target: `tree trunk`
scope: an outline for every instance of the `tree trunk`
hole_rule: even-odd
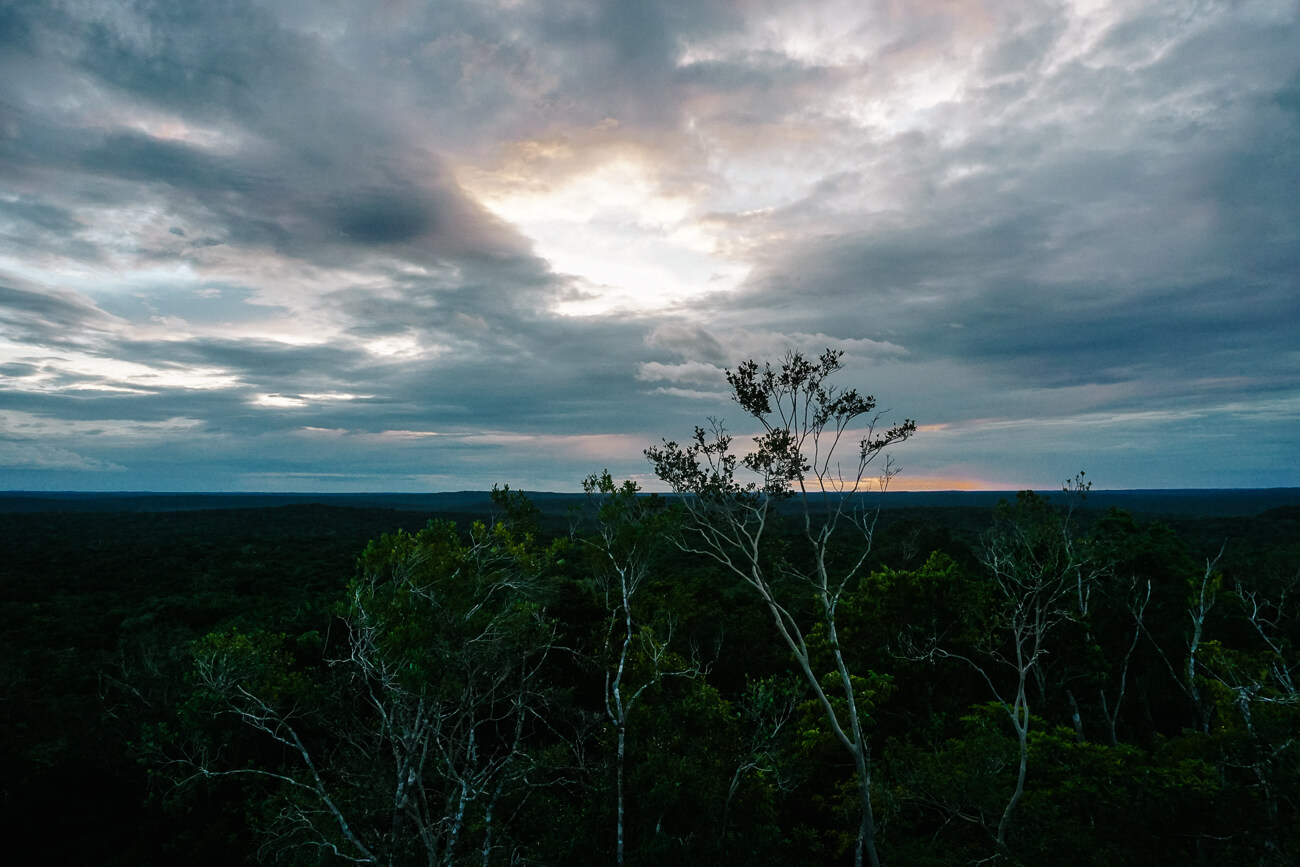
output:
[[[1029,710],[1026,702],[1016,709],[1017,717],[1013,720],[1018,735],[1020,754],[1018,773],[1016,786],[1000,820],[997,832],[997,842],[1000,848],[1004,848],[1007,828],[1012,814],[1023,794],[1027,770],[1028,749],[1027,744],[1027,735],[1029,724]],[[1023,683],[1021,689],[1023,695]]]
[[[862,867],[865,853],[866,861],[871,867],[880,867],[880,862],[875,842],[875,832],[874,815],[870,798],[870,779],[869,766],[865,743],[860,741],[854,755],[857,776],[861,815],[858,839],[855,855],[855,867]]]
[[[624,776],[625,750],[625,726],[620,722],[617,727],[618,734],[617,747],[617,822],[616,863],[617,867],[624,867],[625,837]]]
[[[1080,744],[1085,743],[1085,738],[1081,715],[1076,699],[1071,689],[1066,691],[1069,703],[1072,723],[1076,734],[1076,742]]]

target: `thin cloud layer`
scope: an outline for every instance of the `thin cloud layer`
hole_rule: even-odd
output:
[[[917,486],[1051,486],[1083,466],[1101,487],[1298,486],[1300,277],[1300,2],[704,2],[445,3],[69,2],[12,5],[0,14],[0,487],[185,490],[413,490],[514,486],[566,490],[600,466],[644,479],[641,448],[715,415],[750,433],[727,400],[724,370],[747,358],[775,359],[788,349],[844,349],[850,381],[923,429],[897,456]]]

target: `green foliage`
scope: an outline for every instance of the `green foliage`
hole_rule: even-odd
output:
[[[762,367],[752,360],[741,363],[734,371],[727,371],[726,378],[733,391],[733,399],[749,415],[764,422],[765,432],[755,439],[755,450],[743,459],[744,466],[765,479],[764,494],[786,497],[802,487],[810,471],[822,476],[824,469],[815,465],[808,451],[814,439],[829,428],[837,438],[853,420],[871,413],[877,408],[874,397],[861,395],[854,389],[843,390],[828,384],[828,380],[842,368],[843,352],[828,349],[819,358],[811,359],[798,352],[788,352],[778,367],[766,362]],[[915,422],[907,420],[879,435],[870,434],[860,441],[858,459],[864,463],[892,444],[903,441],[915,432]]]
[[[21,843],[41,828],[49,863],[323,863],[360,855],[348,832],[379,861],[428,863],[420,828],[438,828],[438,863],[503,863],[612,864],[616,737],[601,699],[616,646],[629,635],[626,686],[648,685],[627,717],[627,862],[634,864],[848,864],[855,844],[856,768],[787,647],[774,642],[764,600],[724,570],[665,543],[681,536],[682,510],[603,474],[591,477],[589,524],[549,540],[526,497],[501,489],[495,519],[400,523],[400,515],[314,508],[145,517],[44,515],[5,526],[9,570],[0,589],[4,737],[0,754],[7,823]],[[991,515],[928,513],[885,530],[868,562],[836,599],[836,634],[821,623],[804,526],[771,513],[760,553],[807,644],[809,663],[841,729],[848,725],[847,684],[872,748],[877,841],[885,864],[1284,865],[1300,850],[1300,698],[1294,520],[1287,512],[1246,520],[1164,524],[1122,512],[1069,514],[1041,498],[1022,497]],[[936,646],[984,663],[1008,649],[1005,593],[981,560],[998,533],[1003,551],[1074,579],[1062,618],[1025,685],[1031,708],[1025,790],[1001,847],[994,838],[1018,769],[1018,739],[1007,712],[970,665],[926,656]],[[631,633],[620,611],[611,629],[609,553],[621,562],[644,553],[648,568],[633,598]],[[416,790],[431,805],[424,820],[395,805],[409,744],[428,747]],[[824,548],[828,565],[841,575],[861,552],[848,534]],[[421,706],[442,723],[419,740]],[[778,470],[784,445],[773,440],[767,472]],[[991,666],[990,677],[1004,688],[1015,672]],[[1069,573],[1073,559],[1106,567]],[[1193,613],[1204,613],[1193,655]]]
[[[797,493],[820,493],[841,489],[834,482],[839,473],[829,465],[835,445],[854,420],[869,415],[876,409],[876,400],[853,389],[841,390],[827,382],[841,368],[843,352],[828,350],[815,360],[795,351],[788,352],[777,367],[747,360],[725,374],[734,400],[746,414],[761,424],[764,431],[754,438],[754,450],[739,458],[731,450],[732,439],[716,420],[709,431],[697,425],[692,440],[686,447],[665,439],[663,446],[645,449],[658,477],[679,492],[687,492],[709,505],[724,508],[736,501],[749,502],[765,497],[781,500]],[[890,446],[908,439],[917,429],[911,419],[877,434],[874,419],[868,421],[868,434],[858,442],[857,479],[838,479],[855,491],[865,466]],[[738,463],[760,479],[742,483],[737,476]],[[816,444],[825,436],[820,453]]]
[[[431,521],[421,532],[386,534],[367,546],[337,612],[349,638],[337,657],[321,660],[322,642],[316,632],[295,639],[296,655],[287,652],[285,635],[214,632],[195,644],[194,690],[177,715],[188,738],[174,747],[172,763],[191,779],[248,778],[264,782],[269,851],[280,854],[325,851],[344,857],[397,862],[453,861],[471,836],[490,852],[505,841],[505,819],[528,796],[519,784],[536,765],[524,736],[548,698],[541,674],[552,643],[553,627],[536,598],[551,556],[529,533],[476,521],[464,539],[450,522]]]
[[[1182,830],[1199,826],[1208,836],[1223,828],[1212,816],[1221,801],[1221,783],[1211,764],[1200,758],[1167,753],[1158,757],[1131,746],[1112,747],[1076,739],[1073,730],[1036,720],[1030,736],[1031,779],[1002,856],[1012,863],[1029,865],[1047,862],[1075,865],[1196,863],[1196,844]],[[992,850],[994,831],[1014,775],[1016,740],[1000,704],[981,705],[962,718],[962,734],[930,747],[898,741],[890,742],[886,763],[896,837],[900,837],[898,853],[905,863],[938,864],[980,859]]]
[[[992,604],[989,585],[972,580],[965,569],[944,553],[933,552],[919,568],[909,570],[893,569],[887,566],[864,577],[856,593],[844,601],[841,630],[846,643],[858,646],[867,641],[878,656],[892,650],[900,653],[906,649],[900,643],[922,644],[937,641],[960,647],[970,647],[982,640],[990,628],[988,612]],[[879,626],[888,622],[902,628],[882,631]]]

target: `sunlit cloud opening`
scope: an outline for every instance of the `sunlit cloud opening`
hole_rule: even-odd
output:
[[[300,398],[290,397],[277,394],[261,394],[256,397],[253,402],[255,405],[273,408],[300,408],[308,406],[308,402]]]
[[[139,484],[223,487],[246,484],[382,489],[415,484],[573,489],[592,470],[645,473],[643,449],[717,415],[743,452],[758,424],[735,405],[723,371],[747,359],[778,364],[788,350],[845,352],[835,385],[877,395],[882,428],[916,417],[917,438],[898,449],[894,490],[1043,489],[1082,467],[1103,486],[1294,484],[1298,407],[1294,342],[1297,202],[1295,3],[1081,0],[730,2],[681,14],[656,3],[616,10],[506,1],[485,14],[473,4],[392,4],[373,21],[325,4],[260,4],[255,15],[227,16],[211,4],[187,5],[185,34],[169,4],[16,4],[17,48],[0,63],[0,158],[9,168],[0,198],[0,405],[48,415],[41,432],[0,428],[15,463],[52,470],[30,484],[75,487],[76,472],[126,465]],[[120,419],[201,418],[199,429],[113,439]],[[848,431],[836,456],[856,471],[859,431]]]
[[[223,369],[214,367],[155,367],[140,363],[102,357],[74,351],[63,351],[59,355],[39,359],[39,365],[31,375],[9,379],[7,387],[14,390],[32,393],[54,393],[84,390],[147,394],[165,390],[186,390],[207,391],[236,387],[240,382],[238,377]],[[0,345],[0,361],[4,361],[4,347]]]
[[[296,395],[276,394],[260,394],[252,401],[254,405],[273,408],[300,408],[308,406],[314,403],[358,400],[373,397],[372,395],[360,395],[336,392],[304,393]]]
[[[488,209],[533,240],[535,252],[548,261],[555,272],[576,278],[580,295],[561,300],[554,309],[562,315],[582,316],[604,314],[616,310],[642,311],[660,309],[700,294],[735,289],[749,272],[749,265],[720,256],[722,241],[709,221],[702,219],[702,204],[692,189],[668,189],[657,176],[657,167],[649,155],[622,153],[592,153],[593,165],[577,165],[571,152],[535,149],[529,153],[541,178],[528,183],[514,183],[521,168],[512,164],[495,172],[466,167],[460,180]]]
[[[415,359],[437,353],[438,350],[422,345],[416,337],[409,335],[386,337],[363,344],[365,350],[373,355],[385,358]]]

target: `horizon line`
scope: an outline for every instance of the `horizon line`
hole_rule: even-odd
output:
[[[373,490],[360,491],[262,490],[165,490],[139,489],[104,490],[82,489],[18,489],[0,490],[0,497],[34,495],[43,496],[76,495],[121,496],[130,495],[175,496],[429,496],[463,494],[491,494],[492,488],[464,488],[426,491]],[[1100,488],[1089,490],[1087,494],[1119,493],[1225,491],[1300,491],[1300,486],[1278,485],[1265,487],[1180,487]],[[893,494],[979,494],[1033,492],[1062,492],[1064,488],[1008,487],[1007,488],[893,489],[882,492],[886,496]],[[510,490],[518,493],[563,496],[587,496],[581,491],[543,490],[511,487]],[[866,495],[882,493],[879,489],[850,492]],[[674,495],[672,491],[643,491],[645,494]]]

